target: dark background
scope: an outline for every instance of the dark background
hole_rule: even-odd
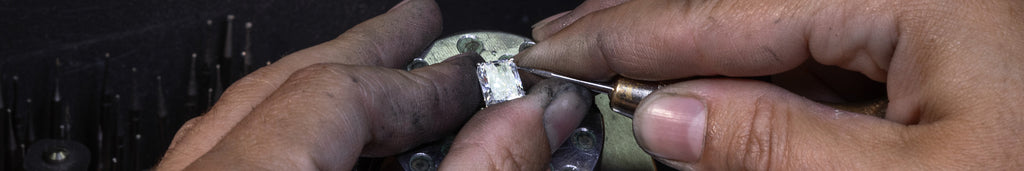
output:
[[[157,164],[179,126],[189,119],[205,112],[227,86],[249,72],[292,52],[332,39],[354,25],[388,10],[399,0],[289,0],[285,1],[225,0],[143,0],[121,1],[69,0],[0,0],[0,119],[1,143],[0,170],[24,170],[26,166],[58,168],[86,168],[90,170],[146,170]],[[532,24],[548,16],[571,9],[583,0],[438,0],[444,19],[444,35],[473,30],[498,30],[529,36]],[[51,153],[29,150],[35,147],[66,147],[68,158],[63,163],[47,163],[39,157]],[[74,144],[84,145],[84,149],[71,148]],[[253,23],[249,30],[245,26],[247,22]]]

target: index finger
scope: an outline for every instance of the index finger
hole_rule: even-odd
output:
[[[176,135],[160,165],[161,169],[178,170],[190,163],[213,147],[227,132],[252,111],[255,106],[261,103],[291,75],[298,70],[319,63],[338,63],[354,65],[367,65],[397,68],[409,61],[439,34],[441,30],[440,12],[436,4],[429,0],[407,0],[394,7],[388,12],[357,25],[334,40],[290,54],[273,64],[262,68],[242,78],[229,87],[209,112],[186,123]]]
[[[810,57],[822,64],[833,65],[860,72],[877,81],[885,81],[885,72],[895,47],[897,31],[891,16],[895,13],[886,11],[892,7],[873,1],[863,1],[836,3],[817,3],[813,1],[693,1],[645,0],[633,1],[591,13],[517,56],[520,65],[550,70],[589,80],[606,80],[617,75],[643,80],[666,80],[697,76],[717,75],[738,77],[761,76],[775,74],[795,68]]]
[[[473,116],[461,129],[440,166],[442,170],[507,170],[511,169],[528,170],[540,170],[548,166],[551,155],[555,152],[562,143],[566,141],[588,113],[588,109],[592,103],[592,96],[587,89],[564,81],[549,79],[540,82],[530,89],[530,93],[523,97],[488,107]]]

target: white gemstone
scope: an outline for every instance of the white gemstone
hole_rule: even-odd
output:
[[[480,83],[486,106],[492,105],[521,97],[525,94],[519,75],[514,62],[510,59],[508,60],[499,60],[488,62],[478,63],[477,73],[478,79]]]

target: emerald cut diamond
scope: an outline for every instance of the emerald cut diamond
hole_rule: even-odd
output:
[[[515,99],[521,97],[525,94],[520,77],[515,64],[511,59],[506,60],[498,60],[490,62],[486,62],[478,63],[477,74],[486,106],[487,106]]]

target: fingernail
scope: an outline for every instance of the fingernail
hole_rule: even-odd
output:
[[[403,0],[403,1],[397,4],[390,9],[389,10],[388,12],[390,12],[402,6],[403,5],[407,4],[407,3],[412,0]]]
[[[659,95],[654,97],[640,106],[636,113],[634,121],[634,129],[639,144],[650,154],[656,157],[672,160],[686,162],[696,162],[701,155],[705,137],[707,111],[704,103],[697,99],[689,97],[670,95]]]
[[[561,17],[567,14],[572,11],[565,11],[551,16],[540,21],[531,26],[531,28],[537,28],[542,27],[548,23]]]
[[[558,80],[545,80],[537,86],[544,86],[545,91],[552,94],[550,102],[545,108],[544,113],[544,124],[550,148],[552,153],[564,142],[565,142],[582,121],[587,113],[592,100],[587,90],[583,88],[573,84]]]

